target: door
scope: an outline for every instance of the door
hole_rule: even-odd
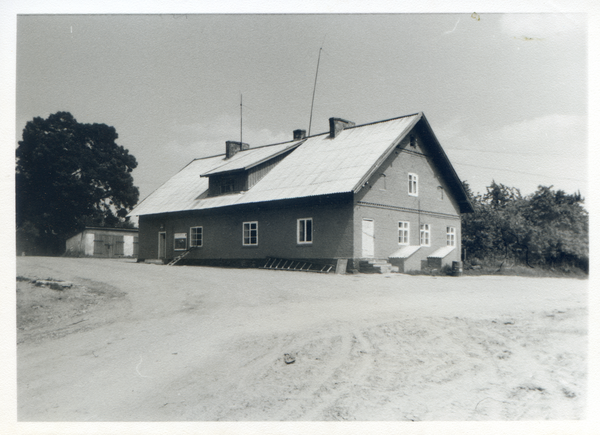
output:
[[[159,236],[158,243],[158,258],[161,259],[165,259],[166,257],[166,232],[159,232],[158,235]]]
[[[363,219],[362,224],[362,257],[374,257],[374,219]]]
[[[94,241],[94,256],[102,257],[106,257],[110,256],[111,248],[111,242],[110,238],[106,235],[100,234],[95,234]]]

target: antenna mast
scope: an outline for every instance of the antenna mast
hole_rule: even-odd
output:
[[[322,46],[319,51],[318,61],[317,66],[314,85],[313,92],[311,107],[310,117],[309,124],[308,136],[310,136],[311,127],[312,121],[313,108],[314,104],[314,100],[316,89],[317,80],[319,67],[321,51],[322,51]]]
[[[242,94],[240,94],[240,142],[241,144],[243,142],[242,137],[243,128],[242,130],[243,125],[242,120],[243,122],[242,113]]]

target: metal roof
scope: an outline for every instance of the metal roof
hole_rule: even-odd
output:
[[[443,247],[438,249],[428,256],[428,258],[442,258],[446,257],[449,253],[453,251],[455,248],[454,246],[445,246]]]
[[[419,250],[421,246],[417,245],[418,246],[405,246],[401,248],[388,257],[392,258],[408,258],[412,255],[418,250]]]
[[[400,141],[420,119],[425,118],[421,112],[413,115],[347,128],[333,139],[326,133],[307,138],[302,142],[294,141],[241,151],[228,160],[222,155],[194,160],[134,208],[130,216],[192,210],[200,210],[235,205],[357,191]],[[208,175],[246,169],[292,149],[296,148],[279,163],[248,191],[244,192],[207,198],[208,184]]]

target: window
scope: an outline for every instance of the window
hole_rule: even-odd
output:
[[[418,176],[415,174],[409,173],[408,176],[408,194],[412,196],[418,196]]]
[[[443,200],[444,198],[444,188],[442,186],[438,186],[437,188],[438,192],[438,198],[439,200]]]
[[[175,233],[174,236],[174,250],[186,250],[187,248],[187,234],[185,233]]]
[[[456,229],[453,227],[448,227],[446,228],[447,234],[447,246],[455,246],[455,239]]]
[[[243,225],[243,245],[258,245],[258,222],[244,222]]]
[[[417,143],[417,137],[414,135],[410,135],[410,146],[412,147],[416,147]]]
[[[399,222],[398,225],[398,243],[402,245],[408,245],[409,243],[409,222]]]
[[[420,245],[423,246],[430,246],[430,225],[428,224],[421,224],[420,227]]]
[[[313,239],[312,230],[313,226],[313,222],[312,218],[297,219],[297,240],[298,244],[312,244]]]
[[[381,174],[380,178],[378,179],[380,180],[379,185],[379,190],[385,191],[386,190],[387,190],[386,174]]]
[[[203,227],[199,226],[200,227],[191,227],[190,230],[190,247],[201,247],[203,242]]]
[[[226,178],[222,180],[220,187],[220,193],[223,194],[233,192],[235,183],[233,178]]]

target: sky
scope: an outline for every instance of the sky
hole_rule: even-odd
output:
[[[467,181],[474,192],[484,193],[492,181],[520,189],[523,194],[533,193],[540,184],[587,196],[588,135],[587,130],[587,27],[585,14],[391,13],[385,14],[288,14],[22,15],[17,17],[16,96],[16,140],[29,120],[67,110],[81,123],[102,123],[116,127],[119,141],[139,162],[132,175],[143,199],[193,159],[225,152],[225,141],[241,139],[252,147],[291,140],[293,129],[303,128],[316,134],[328,131],[328,117],[342,117],[359,125],[423,111],[460,178]],[[310,116],[314,91],[312,122]]]

